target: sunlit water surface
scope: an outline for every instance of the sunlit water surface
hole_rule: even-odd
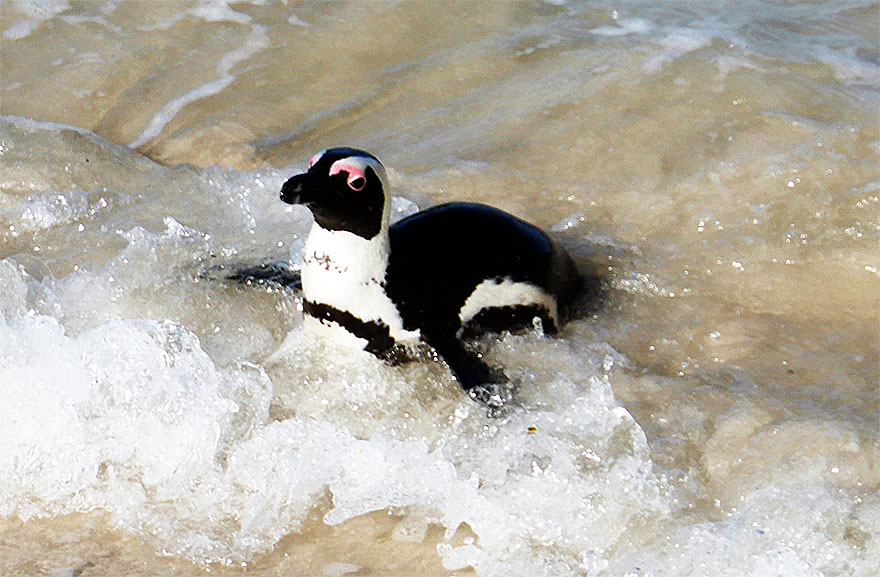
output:
[[[873,2],[698,3],[434,2],[354,3],[1,0],[0,168],[0,575],[480,575],[865,576],[880,568],[880,499],[878,495],[878,194],[879,7]],[[492,203],[553,231],[586,270],[600,271],[609,286],[603,306],[570,322],[555,340],[531,333],[486,338],[479,346],[520,385],[506,415],[493,419],[461,393],[442,363],[429,361],[395,367],[315,341],[301,329],[301,303],[295,291],[227,282],[226,272],[270,258],[298,263],[310,215],[278,201],[279,186],[317,150],[340,143],[370,149],[387,164],[395,191],[395,217],[453,198]]]

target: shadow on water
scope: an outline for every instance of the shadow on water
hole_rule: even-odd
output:
[[[583,283],[575,299],[561,310],[563,322],[579,319],[583,319],[600,312],[607,304],[610,298],[612,274],[607,265],[609,255],[616,255],[620,249],[606,245],[585,240],[556,235],[555,237],[566,249],[574,261],[583,278]]]

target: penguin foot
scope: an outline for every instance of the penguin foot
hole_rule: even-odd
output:
[[[506,412],[513,395],[513,388],[509,382],[503,383],[485,383],[474,386],[467,390],[468,396],[486,406],[488,410],[488,416],[495,418],[503,416]]]

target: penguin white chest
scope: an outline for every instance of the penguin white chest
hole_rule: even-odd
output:
[[[308,329],[321,336],[343,345],[364,348],[370,343],[364,332],[385,331],[396,343],[409,344],[418,341],[420,332],[405,330],[399,311],[386,293],[383,287],[389,251],[386,235],[379,235],[369,240],[345,231],[329,231],[313,224],[305,248],[302,275],[302,283],[306,310],[305,323]]]

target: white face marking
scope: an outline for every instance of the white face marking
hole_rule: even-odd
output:
[[[465,302],[458,315],[463,325],[471,320],[482,310],[486,308],[509,306],[528,306],[535,305],[545,307],[552,319],[557,323],[557,304],[555,298],[538,287],[532,284],[503,279],[500,283],[493,280],[485,280],[477,286]]]
[[[342,172],[347,172],[347,184],[352,190],[359,191],[363,190],[366,184],[366,175],[362,167],[358,166],[354,163],[349,162],[348,159],[343,159],[334,163],[330,168],[329,173],[331,176]]]
[[[329,175],[335,175],[342,171],[348,172],[350,181],[353,173],[365,178],[366,168],[371,167],[380,180],[386,199],[386,206],[390,200],[389,187],[388,185],[387,174],[383,165],[373,158],[362,156],[351,156],[335,161],[329,170]],[[324,153],[317,157],[319,159]]]

